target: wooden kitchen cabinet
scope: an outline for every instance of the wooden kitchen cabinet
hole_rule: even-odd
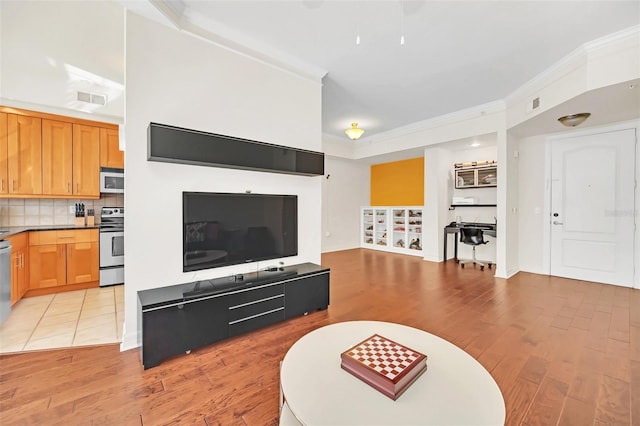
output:
[[[100,170],[100,128],[78,124],[73,124],[73,185],[74,195],[89,197],[100,197],[100,192],[99,176]]]
[[[44,119],[42,121],[42,172],[43,188],[42,193],[48,195],[73,195],[73,139],[72,124],[67,122]]]
[[[12,246],[11,265],[11,304],[14,304],[23,297],[28,288],[27,272],[28,258],[28,242],[27,233],[22,233],[8,238]]]
[[[0,113],[0,194],[8,194],[8,119],[8,114],[4,113]]]
[[[100,128],[90,126],[74,124],[67,122],[43,119],[42,124],[42,146],[43,194],[76,197],[85,197],[92,198],[99,197],[99,168]]]
[[[102,128],[100,130],[100,167],[124,169],[124,152],[119,149],[119,134],[118,130]]]
[[[99,280],[99,245],[97,239],[93,242],[76,242],[71,244],[67,244],[66,262],[67,270],[66,272],[67,280],[66,284],[77,284],[91,282]]]
[[[56,292],[73,290],[98,286],[99,276],[99,254],[98,229],[79,230],[34,231],[29,233],[29,295],[38,295]]]
[[[109,167],[124,168],[123,152],[118,149],[118,125],[8,107],[0,106],[0,193],[9,198],[69,198],[98,199],[100,195],[99,181],[101,161],[105,162]],[[100,143],[102,137],[105,141],[104,146]]]
[[[29,290],[46,288],[51,287],[62,286],[66,284],[66,246],[63,244],[46,244],[48,245],[29,246]]]
[[[42,168],[41,145],[41,118],[12,114],[7,114],[7,147],[8,193],[18,195],[42,194]]]

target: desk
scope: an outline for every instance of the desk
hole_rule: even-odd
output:
[[[457,260],[458,244],[458,240],[457,235],[460,231],[461,226],[462,227],[478,228],[482,229],[484,234],[489,236],[496,237],[496,224],[483,223],[463,222],[460,223],[452,222],[444,228],[443,240],[444,254],[443,260],[446,262],[447,260],[447,252],[448,234],[454,234],[454,259]]]
[[[503,425],[505,420],[505,405],[500,389],[486,369],[472,357],[452,343],[424,331],[399,324],[373,321],[349,321],[322,327],[305,335],[290,348],[283,361],[280,374],[282,391],[290,411],[302,424],[319,425]],[[395,402],[342,369],[340,353],[376,333],[428,355],[428,368]]]

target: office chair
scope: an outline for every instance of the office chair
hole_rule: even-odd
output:
[[[476,246],[481,245],[487,244],[489,241],[484,241],[483,234],[483,230],[478,228],[466,227],[460,227],[460,242],[472,246],[472,259],[468,260],[459,260],[460,265],[463,269],[466,263],[471,263],[480,265],[480,269],[483,270],[485,265],[481,262],[477,261],[476,256]],[[492,266],[492,262],[488,262],[489,270]]]

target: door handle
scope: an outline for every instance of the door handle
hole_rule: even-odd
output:
[[[563,225],[563,222],[555,221],[551,222],[554,224],[552,225]]]

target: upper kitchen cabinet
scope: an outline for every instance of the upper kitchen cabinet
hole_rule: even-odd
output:
[[[7,120],[8,116],[6,113],[0,113],[0,194],[8,194],[8,142],[8,124]]]
[[[72,124],[67,122],[42,119],[42,163],[43,189],[42,193],[46,195],[73,195],[74,186],[73,185],[73,139]]]
[[[112,129],[100,128],[100,167],[124,169],[124,152],[119,149],[119,133],[117,129]]]
[[[99,145],[100,129],[95,127],[79,125],[61,121],[42,119],[42,149],[43,195],[77,197],[99,197],[99,183],[96,179],[99,175]]]
[[[100,128],[78,124],[73,124],[73,183],[74,195],[94,198],[100,196],[99,172],[100,170]]]
[[[42,194],[42,168],[41,145],[41,118],[12,114],[7,114],[7,147],[8,193],[12,195]]]
[[[118,125],[93,121],[77,118],[0,106],[0,194],[12,198],[71,198],[98,199],[100,195],[99,179],[102,156],[112,167],[123,168],[122,156],[113,151],[113,146],[118,147]],[[101,139],[106,142],[101,146]]]

